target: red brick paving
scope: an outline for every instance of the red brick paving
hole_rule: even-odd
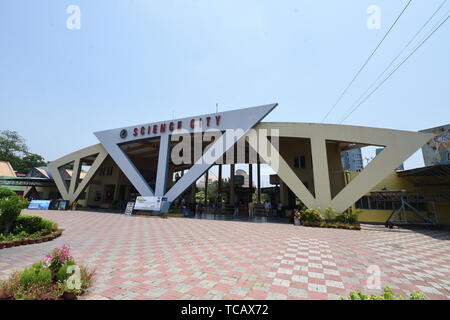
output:
[[[82,211],[34,211],[30,212],[54,220],[65,230],[62,236],[54,241],[0,250],[0,276],[5,277],[15,268],[24,268],[43,257],[46,253],[63,244],[69,244],[77,261],[96,269],[97,275],[95,284],[83,298],[90,299],[337,299],[355,289],[377,294],[380,290],[367,290],[367,266],[376,265],[381,269],[381,286],[390,285],[395,293],[407,294],[412,290],[421,290],[429,299],[450,299],[450,233],[443,231],[390,230],[380,227],[365,227],[360,231],[298,227],[292,225],[175,218],[166,219]]]

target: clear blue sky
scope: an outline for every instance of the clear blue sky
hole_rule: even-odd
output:
[[[26,139],[32,151],[50,160],[98,142],[92,132],[139,123],[171,119],[173,111],[176,118],[215,111],[216,102],[225,110],[276,102],[280,105],[266,120],[279,121],[319,122],[387,30],[407,1],[393,0],[292,1],[236,0],[123,1],[115,0],[39,0],[1,0],[0,5],[0,129],[16,130]],[[348,124],[410,130],[429,128],[449,122],[450,23],[447,23],[375,94],[344,123]],[[362,75],[328,119],[328,123],[338,123],[347,109],[432,13],[442,0],[415,0]],[[381,6],[382,29],[373,31],[366,27],[367,7],[373,4]],[[66,9],[71,3],[81,7],[81,30],[66,29]],[[422,165],[421,155],[417,154],[407,162],[407,168]],[[450,8],[450,0],[434,20],[438,21]]]

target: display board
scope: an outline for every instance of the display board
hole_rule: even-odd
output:
[[[127,202],[127,204],[124,214],[127,215],[132,215],[135,204],[135,202],[131,201],[129,202]]]
[[[163,202],[167,201],[165,197],[154,197],[156,196],[144,197],[138,196],[136,199],[135,205],[134,206],[134,210],[153,211],[159,211],[161,210],[161,206]]]
[[[35,210],[48,210],[51,202],[50,200],[31,200],[31,201],[29,204],[28,209]]]

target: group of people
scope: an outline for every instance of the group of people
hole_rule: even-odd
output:
[[[282,215],[282,210],[283,208],[282,203],[278,203],[275,211],[272,210],[272,204],[270,201],[266,200],[263,205],[265,216],[268,216],[267,217],[271,215],[276,216],[274,215],[281,217]],[[248,205],[248,214],[249,218],[254,218],[255,216],[255,206],[254,202],[249,202]],[[240,205],[235,203],[233,216],[239,216],[239,209]]]
[[[194,213],[200,214],[205,213],[206,207],[201,203],[187,203],[183,197],[175,203],[175,207],[180,207],[185,215]],[[248,218],[254,218],[256,210],[254,202],[249,202],[246,209],[245,203],[241,201],[242,202],[236,202],[234,205],[233,217],[238,217],[243,213],[245,214],[248,208]],[[263,204],[264,215],[267,217],[271,216],[275,216],[282,217],[283,205],[280,203],[277,204],[275,210],[272,206],[272,203],[267,199]]]

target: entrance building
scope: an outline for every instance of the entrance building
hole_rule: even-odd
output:
[[[300,205],[311,208],[322,208],[331,207],[338,211],[344,211],[353,206],[399,166],[405,160],[430,140],[433,135],[428,133],[354,126],[295,122],[266,122],[262,121],[278,104],[261,106],[154,123],[148,123],[93,133],[98,137],[99,143],[64,156],[50,163],[49,167],[62,199],[75,202],[83,195],[86,206],[113,209],[123,209],[128,201],[138,196],[159,196],[167,198],[167,205],[162,212],[167,212],[180,205],[210,211],[233,214],[237,205],[242,216],[248,213],[248,202],[254,202],[256,214],[264,214],[263,201],[272,201],[272,213],[282,204],[283,215],[289,215],[292,208]],[[366,146],[376,146],[384,148],[358,175],[349,180],[342,166],[341,156],[343,152]],[[261,166],[269,166],[275,174],[270,177],[271,187],[262,188]],[[70,180],[64,179],[63,172],[69,168],[73,172]],[[237,165],[244,167],[248,177],[243,177],[236,169]],[[198,188],[204,189],[204,197],[199,199]],[[210,178],[213,170],[216,176],[214,181]],[[197,183],[201,177],[204,181],[204,185]],[[228,177],[222,175],[226,170]]]

